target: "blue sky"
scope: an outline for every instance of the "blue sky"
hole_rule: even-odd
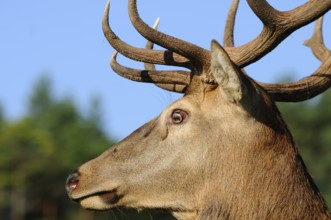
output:
[[[23,115],[27,105],[27,99],[36,80],[42,75],[47,73],[54,83],[53,88],[57,97],[70,96],[77,100],[77,104],[84,110],[88,107],[90,99],[94,96],[100,96],[102,103],[103,123],[109,134],[117,139],[123,138],[144,123],[158,115],[165,107],[180,96],[160,89],[152,85],[133,82],[115,75],[109,66],[109,59],[113,51],[104,38],[101,28],[101,19],[106,1],[48,0],[19,0],[15,1],[4,0],[0,2],[0,102],[4,108],[6,115],[14,120]],[[155,1],[151,0],[139,0],[138,7],[140,14],[147,23],[152,25],[157,17],[161,18],[159,30],[166,33],[191,42],[208,49],[211,39],[217,39],[221,42],[227,12],[231,0],[196,1],[182,0]],[[287,74],[291,74],[296,79],[302,78],[313,72],[320,64],[302,43],[311,36],[313,27],[310,25],[296,32],[271,53],[256,63],[249,66],[247,70],[253,78],[266,82],[272,82]],[[111,0],[110,22],[115,32],[124,40],[137,47],[144,47],[145,41],[134,29],[130,23],[127,12],[127,1],[119,0]],[[262,26],[243,0],[240,6],[235,37],[237,45],[243,44],[257,36]],[[306,2],[302,0],[283,1],[271,0],[270,3],[280,10],[287,10]],[[121,64],[135,68],[143,68],[142,64],[119,58]],[[331,41],[331,35],[326,33],[325,38],[329,46]],[[328,19],[324,27],[330,27],[330,19]]]

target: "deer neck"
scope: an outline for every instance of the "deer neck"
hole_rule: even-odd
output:
[[[227,158],[227,164],[222,167],[213,167],[218,176],[210,176],[212,182],[203,190],[207,193],[201,201],[201,205],[199,209],[199,215],[195,218],[186,218],[189,219],[285,219],[331,219],[331,216],[327,208],[323,199],[308,172],[297,150],[289,132],[281,132],[279,133],[269,129],[272,134],[272,139],[256,143],[254,147],[244,147],[239,151],[233,151],[227,153],[219,152],[218,159]],[[250,141],[246,140],[242,142],[242,146],[247,145]],[[261,139],[268,134],[262,134]]]

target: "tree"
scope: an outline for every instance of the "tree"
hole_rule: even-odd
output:
[[[28,181],[33,173],[39,172],[49,161],[46,159],[50,158],[54,150],[54,146],[50,138],[41,131],[32,127],[30,119],[25,119],[13,124],[8,124],[4,127],[0,137],[0,167],[1,173],[0,180],[2,188],[7,190],[7,195],[10,207],[10,218],[16,220],[23,219],[27,208],[27,193],[30,192],[29,189],[33,189],[36,185],[30,186]],[[35,181],[30,184],[35,183]]]
[[[169,219],[166,214],[144,212],[139,214],[133,210],[112,211],[107,213],[100,213],[89,211],[85,211],[77,204],[69,200],[66,194],[64,185],[67,175],[83,163],[99,155],[113,144],[112,140],[108,138],[102,127],[102,119],[100,111],[101,101],[95,96],[91,101],[90,108],[86,116],[81,113],[72,99],[68,97],[57,99],[52,92],[51,81],[46,77],[42,77],[37,83],[32,92],[26,116],[16,122],[7,122],[0,111],[0,219],[22,220],[27,219],[77,219],[81,220],[104,219],[150,219],[151,214],[155,219]]]
[[[96,156],[114,143],[109,139],[103,130],[100,123],[101,122],[99,109],[97,105],[93,106],[91,113],[85,117],[78,111],[76,106],[71,99],[65,98],[57,100],[52,93],[50,81],[46,78],[42,78],[36,85],[31,97],[27,115],[18,121],[4,124],[1,119],[0,148],[0,193],[5,199],[0,201],[1,219],[34,219],[38,218],[51,219],[62,219],[69,215],[71,211],[69,207],[73,207],[66,195],[64,184],[67,175],[80,164]]]

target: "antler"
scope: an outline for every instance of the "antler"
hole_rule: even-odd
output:
[[[190,81],[190,79],[189,78],[185,85],[181,84],[166,84],[156,83],[155,85],[161,88],[169,91],[181,93],[185,93],[186,90],[189,85]],[[146,70],[150,70],[155,71],[156,69],[154,64],[144,63],[144,66]],[[145,47],[147,49],[152,50],[154,46],[154,43],[148,40]],[[158,17],[153,26],[153,29],[157,30],[160,20]]]
[[[223,46],[226,47],[234,47],[234,32],[235,20],[238,8],[239,2],[239,0],[233,0],[227,17],[226,24],[224,32],[223,41]]]
[[[257,38],[248,43],[238,47],[227,47],[225,48],[232,60],[236,65],[242,68],[258,60],[275,48],[278,45],[288,36],[296,30],[320,17],[331,9],[331,0],[311,0],[304,4],[292,10],[283,12],[275,9],[265,0],[247,0],[248,4],[256,15],[262,22],[264,26],[262,31]]]
[[[204,49],[195,45],[165,34],[145,24],[139,16],[137,9],[136,0],[129,0],[129,13],[131,21],[133,25],[139,33],[147,39],[149,43],[145,49],[137,48],[127,44],[119,39],[109,26],[108,18],[109,12],[109,1],[103,18],[103,30],[108,41],[118,52],[131,59],[144,62],[146,70],[137,70],[124,67],[120,65],[116,62],[116,53],[112,58],[111,64],[114,70],[126,78],[142,82],[150,82],[155,84],[164,89],[177,92],[184,92],[189,85],[194,76],[202,77],[207,83],[214,83],[213,78],[209,75],[210,61],[210,51]],[[238,47],[234,47],[233,36],[233,31],[239,0],[233,0],[228,19],[224,37],[224,46],[231,59],[238,67],[242,68],[256,61],[267,54],[283,41],[288,36],[296,30],[320,17],[331,9],[331,0],[311,0],[304,4],[292,10],[283,12],[275,9],[265,0],[247,0],[250,7],[262,22],[264,26],[260,34],[252,41]],[[312,48],[314,54],[323,62],[319,69],[308,78],[299,81],[294,83],[276,84],[271,84],[259,83],[272,97],[276,101],[301,101],[314,97],[330,87],[330,76],[331,72],[330,68],[331,52],[324,46],[321,30],[321,21],[319,21],[312,39],[308,41],[308,45]],[[156,71],[154,64],[178,66],[188,68],[191,72],[179,70],[171,71]],[[152,50],[154,43],[168,50]]]
[[[318,69],[312,74],[308,77],[293,83],[269,84],[260,83],[261,86],[264,87],[274,100],[277,101],[291,102],[302,101],[310,99],[322,93],[326,90],[331,87],[331,51],[327,49],[324,42],[322,34],[322,28],[323,16],[316,23],[314,33],[310,39],[305,42],[306,45],[309,46],[314,54],[322,63]]]
[[[194,69],[192,62],[188,59],[172,51],[166,50],[156,50],[137,48],[127,44],[116,35],[110,27],[109,22],[109,16],[110,0],[109,0],[105,10],[102,22],[102,26],[104,34],[110,44],[120,53],[128,58],[146,63],[154,64],[178,66],[190,69]],[[187,71],[156,71],[155,68],[150,70],[140,70],[128,68],[120,65],[116,60],[117,52],[115,52],[111,59],[111,66],[115,72],[124,77],[135,81],[155,83],[165,89],[183,93],[190,82],[191,73]]]
[[[190,75],[188,75],[186,71],[165,71],[147,70],[143,70],[145,71],[125,67],[120,65],[116,60],[117,54],[119,52],[115,52],[112,57],[111,60],[111,65],[112,69],[120,75],[131,80],[141,82],[146,82],[155,83],[155,82],[167,84],[181,84],[186,85],[186,82],[190,80]]]
[[[113,70],[121,76],[131,80],[139,82],[143,82],[154,83],[161,88],[171,91],[182,93],[184,93],[186,89],[190,82],[190,78],[191,76],[190,72],[178,70],[179,71],[156,71],[154,64],[147,63],[145,62],[145,70],[139,70],[125,67],[119,64],[116,59],[118,54],[117,50],[111,58],[110,64]],[[154,45],[151,41],[148,41],[146,45],[146,50],[152,50]],[[154,25],[153,29],[157,29],[159,22],[159,17]]]
[[[140,34],[150,41],[161,46],[181,55],[189,59],[193,64],[195,68],[201,71],[205,65],[210,63],[210,55],[209,51],[190,43],[168,35],[158,31],[150,27],[145,23],[143,22],[138,13],[137,9],[136,0],[129,0],[129,14],[131,21],[133,25]]]
[[[309,40],[304,43],[311,48],[314,54],[319,60],[323,62],[319,68],[309,77],[303,79],[293,83],[265,84],[267,83],[258,82],[270,95],[275,101],[294,102],[307,100],[316,96],[328,89],[331,85],[331,51],[327,49],[323,41],[322,30],[323,16],[316,23],[316,24],[313,36]],[[249,1],[252,8],[257,15],[265,24],[264,30],[272,29],[271,24],[274,23],[280,27],[282,25],[280,21],[279,25],[276,18],[282,14],[286,14],[291,17],[297,14],[301,14],[309,8],[312,7],[311,2],[297,8],[289,12],[278,12],[271,8],[264,0],[262,5],[257,5],[255,1]],[[235,18],[237,11],[239,0],[233,0],[228,16],[223,40],[224,46],[230,47],[234,46],[233,32],[234,30]],[[299,16],[302,20],[302,22],[297,22],[297,25],[302,25],[305,20]],[[275,34],[279,35],[283,31],[278,31],[275,27]],[[266,10],[258,9],[262,11],[260,12],[256,9],[259,6]],[[246,45],[247,48],[249,44],[253,44],[254,40]],[[271,16],[267,15],[266,11],[270,12]],[[307,21],[312,15],[306,17]],[[292,27],[294,28],[296,24],[292,23]],[[260,35],[257,39],[262,36],[263,30]],[[258,50],[256,54],[259,54]],[[273,13],[276,12],[276,15]]]
[[[322,62],[329,58],[331,55],[331,51],[327,49],[324,42],[322,33],[323,17],[321,17],[321,18],[317,20],[315,27],[313,36],[308,40],[305,43],[305,45],[311,47],[312,51],[316,57],[317,58]]]
[[[179,66],[189,68],[192,66],[190,61],[184,57],[173,52],[168,50],[160,51],[162,50],[156,51],[143,49],[134,47],[126,43],[119,38],[113,31],[110,27],[109,22],[109,16],[110,0],[109,0],[105,9],[102,21],[102,28],[105,36],[109,43],[119,52],[125,56],[131,59],[138,61],[164,65]]]

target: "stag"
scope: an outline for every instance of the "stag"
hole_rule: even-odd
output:
[[[80,203],[84,208],[96,210],[107,210],[117,207],[159,209],[170,211],[177,219],[187,220],[196,219],[202,220],[211,219],[331,219],[331,215],[322,197],[307,170],[290,133],[274,102],[296,102],[310,99],[323,92],[331,86],[331,52],[324,44],[322,34],[322,16],[331,9],[331,0],[311,0],[290,11],[278,11],[265,0],[247,0],[250,7],[264,25],[260,34],[254,40],[236,48],[233,41],[234,23],[239,0],[234,0],[229,12],[223,46],[213,39],[210,51],[180,39],[168,35],[148,26],[138,15],[136,0],[129,0],[129,14],[132,24],[139,33],[149,41],[148,48],[137,48],[122,41],[113,31],[109,25],[109,2],[105,10],[102,25],[105,36],[111,45],[117,51],[111,58],[111,68],[123,77],[136,81],[153,83],[166,90],[183,93],[183,97],[170,105],[156,118],[145,124],[123,140],[96,158],[84,164],[68,177],[66,184],[67,191],[70,198]],[[317,22],[313,36],[306,43],[321,62],[320,66],[312,75],[296,82],[277,84],[269,84],[258,82],[249,77],[243,68],[266,55],[296,30],[316,20]],[[117,52],[131,59],[145,63],[145,71],[124,67],[116,61]],[[190,71],[179,70],[161,71],[156,69],[154,64],[182,67]],[[150,49],[155,44],[160,46],[166,50]]]

